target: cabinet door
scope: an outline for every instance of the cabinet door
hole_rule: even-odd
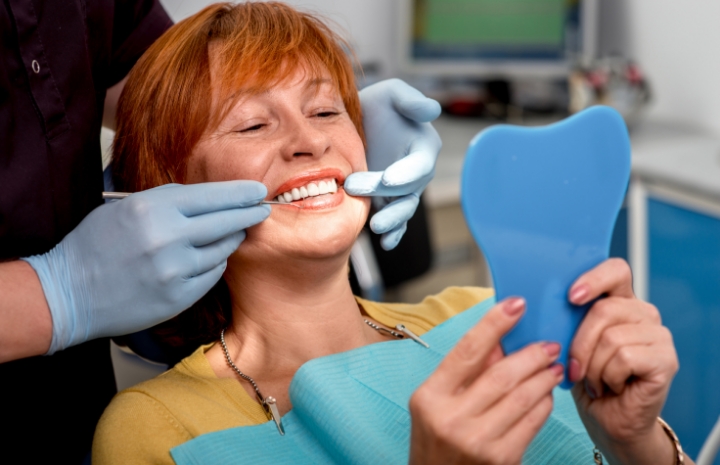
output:
[[[649,197],[648,206],[649,300],[660,309],[664,324],[672,331],[680,362],[680,370],[673,384],[662,415],[677,433],[688,454],[696,458],[705,439],[720,415],[720,218],[694,210],[690,204],[680,205]],[[720,458],[716,458],[715,465],[720,464]]]

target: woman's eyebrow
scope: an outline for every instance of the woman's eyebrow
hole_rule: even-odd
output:
[[[307,88],[315,87],[319,87],[325,84],[332,84],[332,79],[328,78],[313,78],[315,79],[308,80],[308,81],[305,86]]]

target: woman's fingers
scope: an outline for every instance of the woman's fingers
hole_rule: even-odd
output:
[[[553,404],[552,393],[546,393],[523,417],[519,419],[505,435],[502,442],[502,448],[506,451],[511,451],[517,455],[519,451],[521,457],[543,426],[552,412]],[[513,463],[509,461],[499,463]]]
[[[502,337],[517,323],[525,308],[525,300],[520,298],[509,298],[494,306],[459,342],[456,346],[445,358],[436,370],[425,383],[425,388],[438,393],[447,394],[453,394],[473,381],[483,370],[487,364],[490,356],[498,345]]]
[[[650,326],[644,327],[640,330],[637,324],[623,324],[607,328],[601,335],[596,348],[588,364],[586,376],[587,387],[593,397],[603,396],[603,374],[609,362],[618,352],[622,348],[626,346],[650,346],[665,337],[667,329],[661,326]],[[624,379],[620,386],[616,383],[608,384],[612,391],[619,395],[624,389]]]
[[[552,409],[552,390],[562,379],[563,369],[561,365],[548,366],[557,356],[559,346],[535,344],[498,361],[485,371],[470,388],[459,393],[441,393],[428,391],[425,385],[421,386],[411,398],[410,409],[413,420],[411,457],[426,457],[424,463],[478,463],[519,464],[525,450],[544,423]],[[488,402],[488,397],[482,397],[485,391],[498,398]],[[500,377],[508,377],[509,383],[495,381]],[[483,384],[490,387],[486,390],[477,387]],[[506,390],[498,390],[498,386],[506,386]]]
[[[563,366],[558,363],[549,367],[544,368],[515,387],[507,392],[494,406],[490,407],[483,417],[488,425],[492,425],[498,436],[502,436],[508,433],[517,423],[522,421],[535,407],[539,403],[551,393],[553,388],[563,379]]]
[[[598,301],[592,306],[579,328],[573,340],[570,351],[571,358],[569,367],[570,381],[576,382],[585,377],[589,362],[592,357],[605,330],[613,326],[628,324],[638,324],[645,323],[659,326],[661,321],[658,310],[650,304],[636,299],[629,299],[618,297],[608,297]]]
[[[655,386],[659,392],[668,387],[678,368],[678,362],[676,353],[672,344],[672,336],[665,327],[652,328],[647,331],[652,332],[655,339],[654,344],[644,345],[622,345],[614,352],[600,373],[601,380],[616,394],[620,395],[628,385],[628,380],[634,377],[642,380],[646,389]],[[652,398],[658,392],[648,392]]]
[[[480,414],[497,402],[509,395],[520,385],[539,373],[547,374],[548,368],[558,358],[560,351],[560,345],[556,343],[533,344],[504,358],[496,363],[491,365],[459,395],[459,400],[464,409],[470,414]],[[522,399],[526,398],[525,394],[519,394]]]
[[[543,425],[552,408],[551,390],[562,380],[563,366],[551,364],[559,357],[560,347],[557,343],[534,344],[508,356],[502,356],[499,341],[518,321],[525,307],[524,299],[512,298],[495,305],[446,357],[432,376],[415,391],[408,404],[412,419],[411,448],[411,463],[480,463],[519,464],[528,445]]]
[[[612,258],[605,261],[591,270],[587,272],[577,279],[570,289],[569,294],[569,298],[570,302],[576,305],[583,305],[605,294],[612,296],[630,298],[634,298],[634,293],[632,287],[632,273],[630,268],[626,261],[616,258]]]

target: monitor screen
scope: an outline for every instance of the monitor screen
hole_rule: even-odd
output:
[[[449,71],[455,64],[467,70],[473,69],[490,72],[498,69],[498,64],[555,66],[555,70],[567,70],[568,59],[582,53],[580,0],[405,0],[405,38],[403,46],[404,59],[412,66],[431,64],[437,69],[444,64]]]

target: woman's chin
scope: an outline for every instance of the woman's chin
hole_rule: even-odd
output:
[[[353,234],[337,235],[317,233],[311,235],[300,232],[289,237],[275,236],[272,241],[257,241],[249,240],[242,244],[234,254],[244,261],[249,261],[272,267],[287,265],[304,261],[316,263],[323,260],[331,261],[335,258],[341,258],[345,260],[353,245],[357,235]]]
[[[261,224],[248,229],[246,239],[235,254],[242,256],[252,255],[261,260],[288,259],[317,261],[337,257],[344,257],[348,254],[365,223],[369,209],[369,200],[346,196],[341,204],[322,213],[318,211],[309,214],[301,213],[296,215],[286,214],[273,215]]]

